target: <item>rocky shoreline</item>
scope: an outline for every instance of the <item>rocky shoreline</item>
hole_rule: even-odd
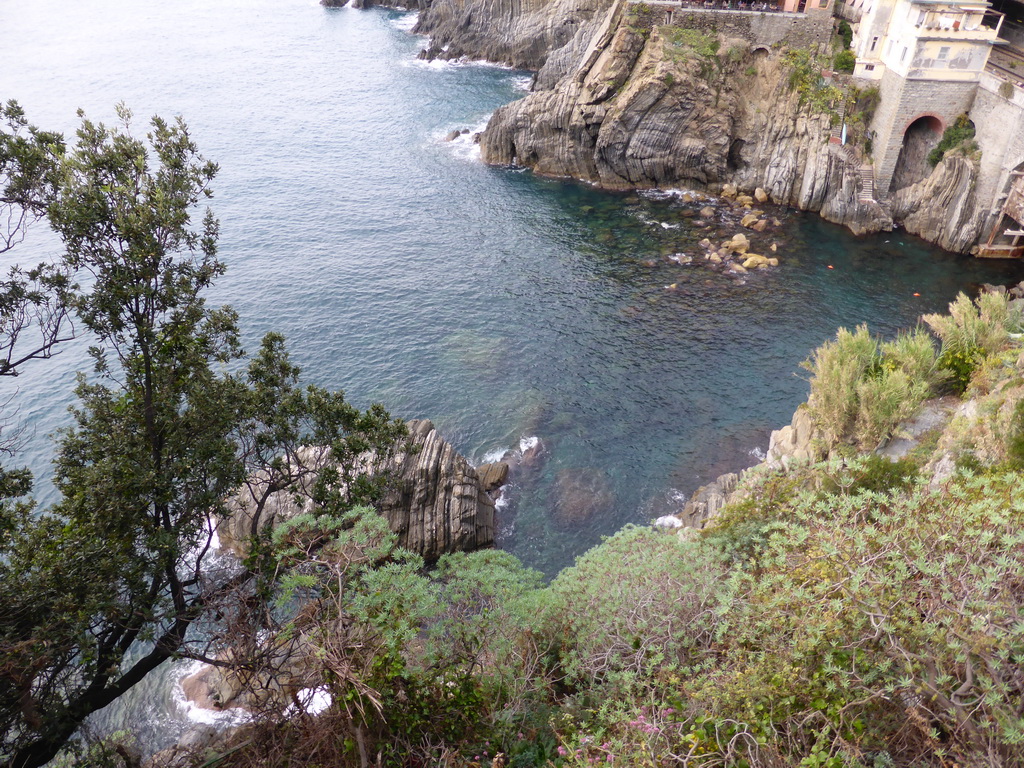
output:
[[[381,6],[422,11],[413,32],[430,37],[422,58],[481,59],[536,72],[532,93],[497,110],[478,138],[485,163],[525,167],[540,175],[581,180],[611,190],[684,188],[725,197],[730,188],[753,195],[760,188],[772,203],[816,213],[858,235],[901,228],[947,250],[967,253],[978,240],[983,223],[976,210],[977,159],[951,152],[924,180],[901,190],[889,200],[876,200],[863,172],[869,160],[862,147],[837,143],[831,110],[808,100],[805,90],[793,87],[794,66],[785,49],[722,34],[661,26],[653,15],[622,0],[538,0],[513,4],[505,0],[432,0],[352,0],[355,7]],[[836,78],[834,88],[845,93],[853,86]]]

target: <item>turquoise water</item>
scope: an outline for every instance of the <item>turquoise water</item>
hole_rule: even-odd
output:
[[[782,225],[754,242],[760,250],[776,242],[782,266],[739,282],[700,267],[675,264],[667,256],[698,253],[701,237],[726,238],[738,229],[734,214],[720,213],[707,228],[694,223],[702,203],[684,204],[678,196],[610,195],[584,186],[481,165],[470,140],[442,141],[453,128],[478,128],[496,107],[523,94],[528,74],[480,65],[423,64],[415,59],[424,42],[408,34],[412,17],[384,11],[325,10],[311,0],[1,1],[0,98],[20,100],[33,120],[46,127],[73,130],[79,106],[95,119],[112,120],[114,103],[125,101],[139,116],[183,114],[205,154],[222,165],[213,206],[223,222],[221,252],[230,269],[212,297],[238,309],[250,347],[266,330],[282,330],[310,382],[344,390],[361,407],[380,400],[398,416],[432,418],[443,433],[476,462],[538,437],[544,449],[535,464],[517,475],[499,515],[500,544],[549,574],[626,522],[642,522],[679,506],[681,495],[718,474],[747,465],[807,393],[797,364],[838,326],[866,322],[888,335],[977,281],[1006,282],[1024,277],[1020,265],[983,263],[951,256],[898,233],[859,239],[810,215],[774,209]],[[23,459],[38,472],[44,501],[53,497],[47,480],[52,431],[66,422],[74,371],[87,367],[81,347],[69,347],[56,359],[2,385],[18,409],[10,420],[25,428]],[[135,690],[129,706],[106,716],[104,728],[127,722],[143,745],[156,750],[202,716],[175,699],[181,667],[170,667]],[[27,263],[55,248],[39,229],[15,254]]]
[[[39,125],[73,130],[79,106],[93,119],[111,120],[115,102],[125,101],[138,116],[183,114],[206,155],[222,164],[213,205],[223,224],[221,252],[230,269],[212,297],[238,309],[251,347],[266,330],[282,330],[310,382],[344,390],[359,406],[380,400],[396,415],[428,418],[475,462],[538,437],[544,452],[532,468],[517,475],[500,514],[500,544],[550,573],[611,531],[678,508],[680,496],[718,473],[747,465],[807,393],[797,364],[838,326],[865,322],[886,335],[944,304],[970,283],[1024,278],[1018,265],[984,264],[942,253],[900,233],[859,239],[812,216],[776,209],[782,226],[754,241],[759,251],[777,242],[782,266],[739,282],[701,267],[674,264],[667,255],[700,253],[697,240],[726,237],[739,229],[731,213],[704,229],[678,196],[611,195],[580,185],[482,165],[468,136],[450,144],[442,138],[454,128],[479,128],[496,107],[523,94],[529,74],[476,64],[426,64],[415,59],[424,42],[408,33],[413,18],[388,11],[327,10],[310,0],[36,1],[0,0],[5,43],[0,53],[0,98],[17,98]],[[72,371],[86,366],[81,350],[72,349],[18,379],[19,421],[29,429],[24,457],[40,474],[45,498],[51,431],[65,422]],[[18,253],[26,261],[53,247],[39,231]]]

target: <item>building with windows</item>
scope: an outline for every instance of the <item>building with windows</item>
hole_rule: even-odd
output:
[[[993,46],[999,43],[1003,14],[992,10],[986,0],[865,0],[854,46],[857,59],[854,77],[874,82],[881,91],[881,102],[872,125],[874,132],[873,153],[876,189],[883,198],[922,179],[927,172],[926,155],[941,137],[943,132],[959,115],[969,112]]]

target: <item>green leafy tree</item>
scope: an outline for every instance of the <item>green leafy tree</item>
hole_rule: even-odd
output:
[[[31,360],[49,357],[59,344],[70,339],[73,335],[67,303],[70,286],[67,270],[56,265],[44,263],[30,269],[13,266],[0,282],[0,376],[15,376],[22,365]],[[57,158],[64,149],[63,137],[55,133],[43,131],[28,123],[20,106],[13,101],[0,105],[0,255],[7,253],[22,242],[30,225],[45,215],[55,181]]]
[[[145,140],[131,135],[129,111],[120,107],[121,128],[111,128],[83,119],[75,147],[60,154],[46,211],[50,224],[66,246],[65,263],[89,288],[71,295],[68,303],[92,338],[93,375],[80,374],[73,425],[63,432],[55,474],[61,501],[40,513],[15,495],[29,490],[24,475],[7,477],[0,575],[0,764],[13,768],[40,766],[52,759],[91,713],[112,703],[168,659],[190,652],[186,639],[190,625],[209,619],[209,609],[253,579],[251,568],[219,579],[204,575],[200,565],[231,494],[251,475],[268,478],[267,487],[291,492],[316,472],[318,494],[337,484],[334,509],[373,498],[379,484],[358,479],[355,457],[369,449],[386,455],[405,429],[377,407],[364,414],[344,401],[342,394],[301,387],[279,337],[269,336],[246,370],[233,311],[208,307],[202,294],[225,269],[216,256],[217,222],[208,210],[197,229],[190,224],[197,205],[205,198],[218,168],[201,157],[183,122],[155,119]],[[324,446],[319,466],[309,466],[298,449],[304,443]],[[269,493],[251,509],[256,529]]]

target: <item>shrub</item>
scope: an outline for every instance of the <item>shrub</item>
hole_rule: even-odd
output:
[[[843,47],[847,50],[851,48],[853,35],[853,31],[851,25],[845,20],[840,20],[838,24],[837,32],[843,43]]]
[[[1005,81],[1000,84],[998,92],[1001,97],[1008,100],[1013,97],[1014,87],[1012,83],[1008,81]]]
[[[720,556],[697,542],[680,542],[678,538],[650,528],[627,527],[581,557],[573,567],[562,572],[552,583],[552,603],[549,630],[562,641],[561,662],[569,683],[578,690],[595,686],[627,687],[636,676],[667,668],[696,668],[705,660],[717,625],[717,603],[722,589]]]
[[[965,391],[973,373],[984,357],[1001,350],[1008,340],[1008,328],[1015,320],[1010,311],[1007,296],[995,293],[984,293],[974,302],[962,293],[949,305],[949,315],[931,314],[921,317],[940,340],[942,345],[938,365],[947,372],[954,391],[961,393]]]
[[[956,476],[944,490],[891,494],[861,493],[796,504],[794,522],[776,531],[760,568],[735,573],[732,603],[721,619],[719,665],[690,689],[695,707],[707,707],[719,721],[744,721],[761,742],[789,756],[776,764],[795,765],[815,754],[854,765],[859,752],[889,753],[897,765],[929,765],[942,754],[951,763],[980,764],[971,758],[985,754],[992,765],[1015,759],[1023,736],[1018,710],[1024,679],[1019,663],[1024,641],[1024,590],[1024,488],[1015,472],[983,477]],[[766,764],[754,755],[749,764]]]
[[[945,131],[938,145],[929,153],[928,160],[931,166],[936,166],[943,158],[947,152],[955,148],[975,136],[975,128],[966,114],[961,114]]]
[[[1018,470],[1024,469],[1024,400],[1019,400],[1015,406],[1010,423],[1010,430],[1007,442],[1007,455],[1010,466]]]
[[[844,442],[852,441],[865,450],[873,449],[888,437],[897,426],[916,412],[937,381],[935,351],[927,334],[919,329],[881,344],[869,335],[866,325],[860,325],[853,334],[841,327],[834,342],[826,342],[802,365],[812,373],[808,406],[816,426],[820,429],[829,451]]]
[[[857,385],[875,362],[878,354],[878,342],[870,336],[866,325],[860,325],[853,334],[845,328],[839,328],[835,341],[825,343],[816,349],[810,358],[802,363],[803,367],[811,372],[811,393],[807,402],[813,421],[821,431],[829,448],[838,444],[851,432],[858,409]]]
[[[836,71],[850,73],[854,71],[856,63],[856,56],[852,50],[843,50],[836,54],[833,61],[833,66]]]

